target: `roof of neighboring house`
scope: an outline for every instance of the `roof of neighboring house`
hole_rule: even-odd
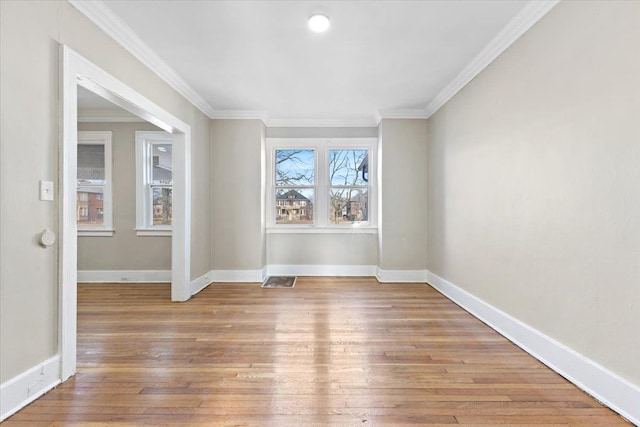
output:
[[[288,192],[281,194],[276,195],[276,199],[281,200],[301,200],[308,201],[310,200],[295,190],[289,190]]]
[[[104,191],[104,189],[100,187],[94,187],[82,186],[77,189],[78,194],[79,193],[98,194],[102,194]]]

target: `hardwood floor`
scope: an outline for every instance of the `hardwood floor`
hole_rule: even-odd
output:
[[[562,426],[594,425],[609,426],[629,424],[428,286],[417,284],[380,284],[372,278],[299,278],[294,289],[262,289],[256,284],[213,284],[187,303],[170,303],[169,285],[80,285],[78,292],[78,374],[5,421],[6,426],[120,425],[289,426],[493,425]]]

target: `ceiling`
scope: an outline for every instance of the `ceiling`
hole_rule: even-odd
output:
[[[111,21],[110,31],[120,28],[117,40],[145,62],[161,69],[169,81],[210,117],[260,117],[273,123],[372,122],[383,116],[426,115],[446,92],[456,91],[452,84],[462,86],[476,75],[465,76],[473,66],[479,71],[508,46],[495,50],[496,41],[508,45],[541,16],[522,26],[523,17],[530,18],[533,1],[483,1],[195,1],[103,0],[99,15],[88,10],[87,2],[69,1],[106,31],[105,16]],[[307,18],[316,11],[330,16],[331,28],[324,34],[312,33],[307,27]],[[514,23],[524,28],[513,37]]]
[[[123,109],[97,94],[79,85],[77,87],[77,118],[79,122],[145,122],[145,120]]]
[[[78,86],[77,91],[77,104],[78,110],[85,111],[102,111],[106,110],[113,111],[124,111],[119,107],[87,89],[81,86]]]

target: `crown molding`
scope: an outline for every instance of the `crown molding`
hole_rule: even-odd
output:
[[[213,107],[202,97],[172,68],[153,51],[147,44],[143,42],[131,28],[126,24],[107,6],[100,0],[68,0],[68,2],[129,52],[206,115],[212,117],[215,113]]]
[[[172,68],[163,60],[145,43],[101,0],[67,0],[78,10],[178,92],[210,118],[215,119],[261,119],[267,126],[274,127],[376,127],[382,118],[407,119],[427,119],[445,104],[529,29],[558,4],[560,0],[530,1],[474,59],[441,91],[430,102],[425,109],[385,109],[376,111],[372,117],[332,118],[271,118],[263,111],[241,110],[216,110],[202,97]]]
[[[102,109],[78,109],[78,115],[77,113],[78,122],[115,122],[113,123],[122,122],[145,122],[147,121],[135,115],[125,111],[118,111]]]
[[[553,0],[539,1],[533,0],[528,3],[468,65],[429,103],[425,110],[425,119],[432,115],[452,98],[501,54],[534,25],[554,7],[559,3],[559,0]]]
[[[378,111],[380,119],[424,119],[429,118],[425,109],[382,109]]]
[[[377,117],[372,115],[371,117],[366,116],[356,117],[334,118],[271,118],[265,121],[265,124],[269,127],[377,127],[380,121]]]
[[[268,115],[265,111],[255,110],[216,110],[213,114],[209,116],[212,119],[256,119],[261,120],[266,123]]]

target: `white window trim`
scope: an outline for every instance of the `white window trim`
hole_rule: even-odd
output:
[[[136,224],[135,231],[138,236],[172,236],[172,226],[163,226],[153,225],[151,220],[152,204],[150,201],[150,194],[151,188],[149,183],[151,179],[151,174],[149,157],[152,144],[158,143],[167,144],[173,144],[173,138],[171,134],[163,131],[135,131],[136,143]]]
[[[378,142],[376,138],[267,138],[267,165],[266,169],[267,197],[267,233],[271,234],[282,233],[298,233],[302,234],[311,233],[336,234],[349,233],[377,233],[377,148]],[[333,149],[365,149],[369,151],[369,164],[368,221],[349,224],[329,224],[329,192],[328,171],[329,151]],[[275,150],[313,149],[315,153],[315,185],[309,187],[314,187],[314,224],[276,224],[275,219]]]
[[[113,187],[112,174],[112,131],[78,131],[77,141],[79,145],[104,145],[105,159],[105,183],[103,187],[103,225],[99,226],[90,226],[78,224],[77,229],[77,235],[80,237],[110,237],[114,235],[113,220],[113,202],[112,191]]]

